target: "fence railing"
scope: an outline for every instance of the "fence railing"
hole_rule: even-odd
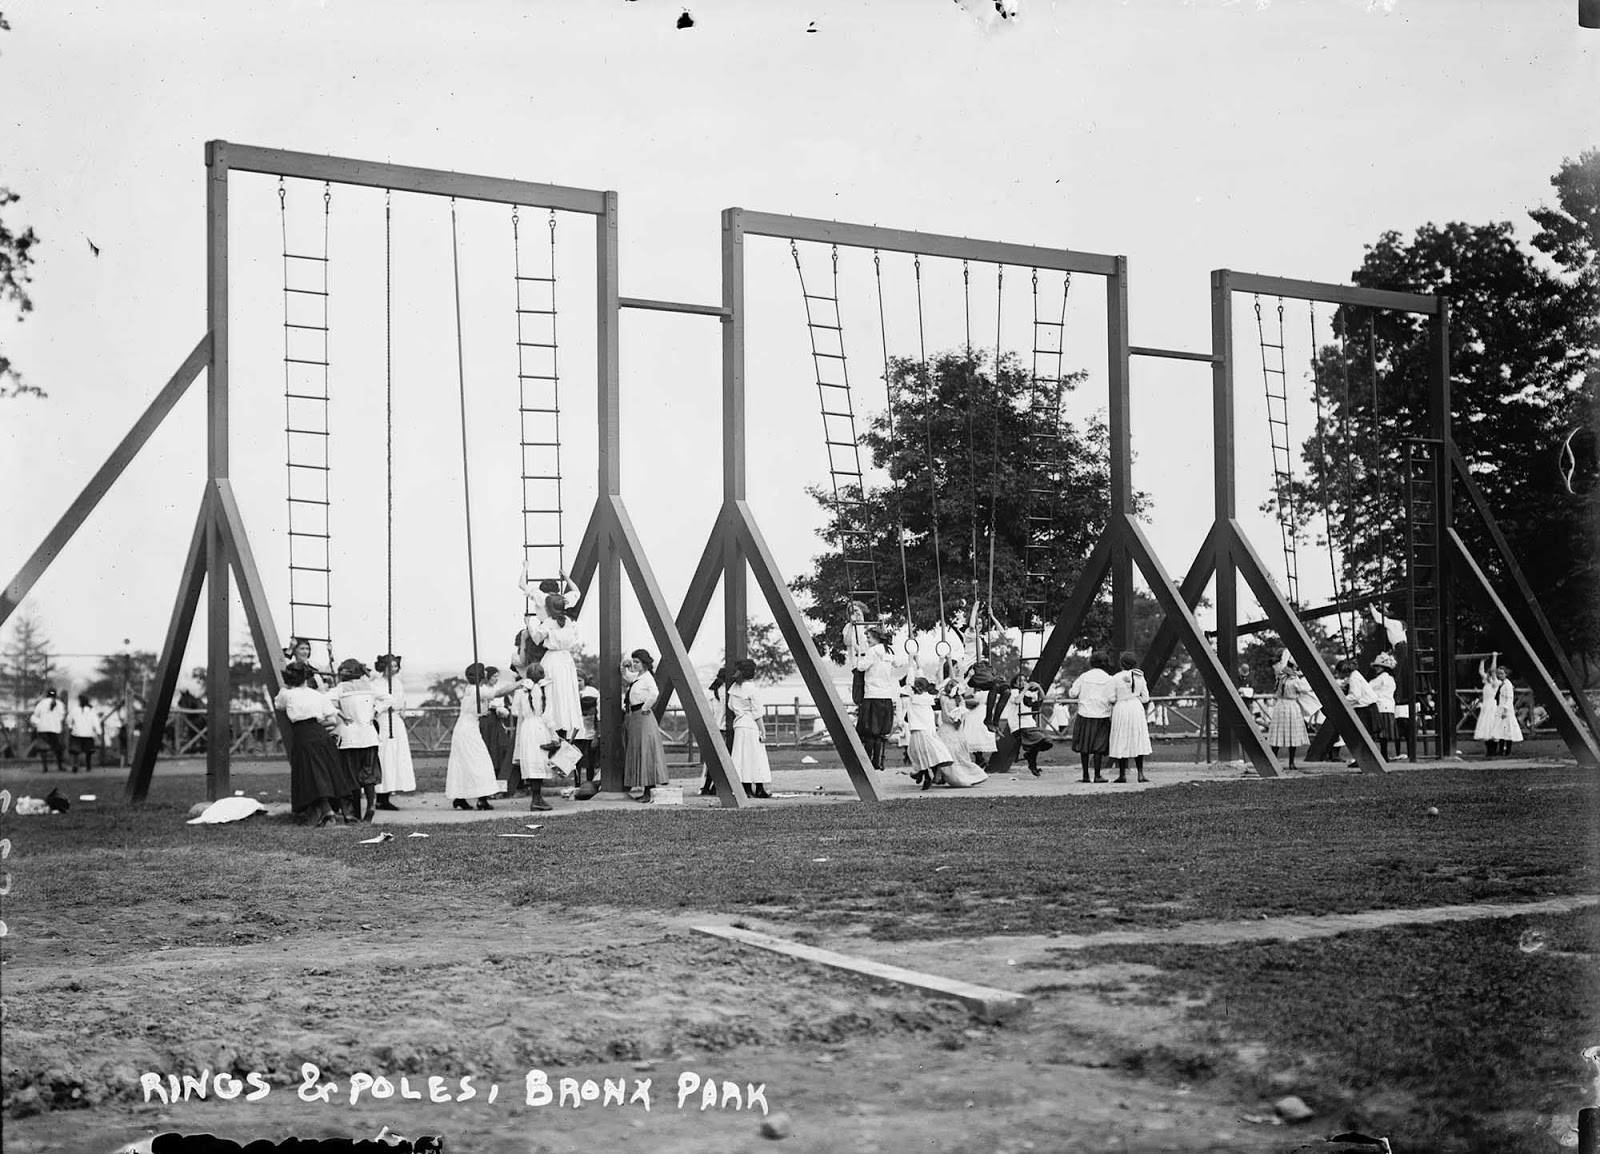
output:
[[[797,698],[788,702],[765,705],[764,740],[770,747],[803,750],[829,750],[833,745],[814,706]],[[1205,732],[1216,733],[1216,705],[1202,696],[1174,695],[1153,698],[1147,715],[1152,739],[1199,740]],[[272,715],[262,708],[234,710],[231,714],[230,753],[243,757],[282,757],[283,747]],[[456,707],[430,706],[407,711],[404,718],[412,749],[418,754],[447,753],[459,711]],[[199,756],[207,751],[207,713],[202,709],[171,709],[161,747],[163,757]],[[0,757],[24,758],[35,755],[28,710],[0,711]],[[660,724],[668,750],[694,760],[697,752],[682,709],[668,708]],[[1517,690],[1516,707],[1519,723],[1525,735],[1547,736],[1555,732],[1530,689]],[[1481,696],[1477,690],[1460,690],[1457,732],[1471,737]],[[1270,694],[1258,694],[1248,700],[1259,726],[1265,730],[1275,698]],[[139,721],[136,716],[126,735],[129,751],[137,740]],[[1068,727],[1064,707],[1058,707],[1053,723],[1064,732]],[[1207,706],[1211,710],[1210,725],[1205,727]]]

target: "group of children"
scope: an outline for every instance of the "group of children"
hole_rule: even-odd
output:
[[[103,711],[96,710],[87,694],[79,694],[75,707],[69,708],[59,697],[56,688],[50,687],[35,705],[28,719],[33,735],[33,747],[41,758],[42,772],[49,772],[50,760],[53,754],[58,772],[66,772],[66,759],[70,753],[72,774],[79,772],[79,757],[85,774],[92,771],[95,757],[103,742],[109,748],[119,748],[125,733],[123,706],[120,702]]]
[[[1134,765],[1139,783],[1149,781],[1144,771],[1144,758],[1152,753],[1147,716],[1150,699],[1146,678],[1133,653],[1122,652],[1113,673],[1111,653],[1096,649],[1091,654],[1089,668],[1074,681],[1067,694],[1078,706],[1072,729],[1072,748],[1079,753],[1083,782],[1107,783],[1101,772],[1108,757],[1118,771],[1115,783],[1126,783],[1130,760]]]
[[[1399,747],[1404,735],[1396,702],[1396,655],[1386,650],[1378,653],[1370,663],[1371,676],[1364,675],[1354,660],[1343,660],[1335,667],[1336,682],[1357,719],[1378,744],[1381,757],[1388,761],[1390,743],[1394,741],[1396,757],[1404,759]],[[1295,746],[1309,744],[1307,718],[1315,715],[1319,705],[1310,685],[1286,650],[1276,665],[1275,701],[1268,719],[1267,741],[1276,754],[1286,749],[1289,769],[1295,766]],[[1485,742],[1486,757],[1509,755],[1511,743],[1523,740],[1515,712],[1515,693],[1508,668],[1492,660],[1479,665],[1482,691],[1473,738]]]

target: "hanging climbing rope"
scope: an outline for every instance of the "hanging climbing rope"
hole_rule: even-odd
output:
[[[565,575],[561,449],[561,417],[557,323],[556,213],[550,209],[548,221],[549,255],[548,275],[523,272],[519,205],[512,208],[520,459],[521,469],[523,567],[541,577],[558,579]],[[525,592],[524,615],[532,611],[530,593]]]
[[[1318,465],[1319,493],[1324,519],[1324,534],[1328,551],[1329,568],[1333,601],[1338,604],[1343,598],[1336,556],[1328,480],[1329,460],[1327,455],[1325,429],[1325,415],[1320,384],[1317,372],[1317,341],[1315,303],[1311,302],[1309,310],[1311,360],[1310,364],[1312,391],[1315,404],[1316,422],[1315,442]],[[1349,634],[1346,629],[1344,613],[1337,614],[1341,641],[1341,652],[1350,653]]]
[[[991,433],[991,465],[988,535],[988,566],[984,612],[993,620],[994,577],[996,558],[996,543],[997,507],[1000,476],[1001,472],[999,450],[1001,405],[995,403]],[[996,397],[1000,395],[1002,367],[1002,329],[1004,265],[997,265],[996,321],[995,328],[994,381]],[[980,625],[979,636],[981,640],[983,631]]]
[[[873,258],[882,352],[883,374],[886,390],[886,412],[887,440],[892,454],[897,443],[895,432],[895,389],[893,369],[888,352],[880,253],[874,249]],[[903,495],[893,475],[892,455],[890,461],[890,484],[894,492],[895,524],[902,578],[903,602],[907,619],[907,637],[904,651],[914,655],[919,651],[909,590],[909,571],[905,537],[904,508]]]
[[[329,669],[334,666],[331,619],[331,454],[329,334],[330,329],[329,234],[331,188],[324,184],[321,252],[296,252],[290,247],[286,185],[281,175],[278,184],[283,265],[285,414],[289,573],[289,623],[292,640],[321,641],[327,648]]]
[[[871,532],[866,523],[865,487],[844,343],[838,281],[839,256],[836,244],[831,250],[832,294],[813,293],[808,289],[798,244],[791,238],[790,249],[797,272],[806,313],[835,509],[839,511],[841,557],[844,565],[848,599],[865,605],[868,617],[876,620],[881,610],[878,575]]]
[[[479,666],[478,638],[476,608],[467,428],[463,332],[462,327],[459,258],[459,248],[455,199],[451,197],[451,230],[455,312],[455,331],[458,356],[458,379],[462,458],[462,472],[471,640],[473,667]],[[475,705],[478,713],[482,712],[481,676],[474,681]]]
[[[926,392],[924,429],[925,435],[926,472],[930,505],[931,535],[937,595],[939,640],[935,644],[935,654],[942,659],[950,655],[951,647],[947,637],[947,619],[943,585],[937,483],[933,445],[933,416],[937,398],[937,390],[929,372],[925,339],[923,298],[920,255],[915,255],[913,264],[916,287],[920,372],[920,381]]]
[[[393,604],[394,541],[393,534],[394,487],[393,468],[393,339],[392,330],[393,308],[391,192],[385,189],[385,371],[386,461],[386,642],[385,650],[386,690],[392,697],[394,673]],[[394,709],[386,709],[388,738],[394,738]]]

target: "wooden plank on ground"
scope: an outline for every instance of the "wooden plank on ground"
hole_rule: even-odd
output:
[[[912,988],[921,992],[954,999],[964,1004],[985,1021],[1001,1021],[1015,1016],[1030,1008],[1031,1002],[1027,996],[851,956],[786,940],[764,933],[728,926],[694,926],[695,932],[772,951],[780,954]]]

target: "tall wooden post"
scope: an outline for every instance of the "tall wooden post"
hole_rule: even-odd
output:
[[[603,212],[596,218],[597,238],[598,483],[597,505],[609,508],[611,499],[620,496],[620,421],[618,219],[617,193],[606,191]],[[604,735],[601,780],[602,791],[623,791],[623,710],[620,667],[622,652],[621,602],[621,559],[609,517],[598,528],[598,578],[600,726]]]
[[[722,438],[724,505],[729,506],[746,500],[745,404],[744,235],[741,209],[731,207],[721,214],[724,234],[722,307],[729,312],[722,322],[723,380],[723,421]],[[723,576],[725,663],[730,663],[748,656],[748,594],[744,556],[736,533],[725,535]]]
[[[1109,523],[1120,526],[1133,512],[1130,368],[1127,280],[1127,257],[1119,255],[1114,258],[1114,270],[1106,279],[1108,338],[1110,473]],[[1133,562],[1120,531],[1114,536],[1111,570],[1112,604],[1112,649],[1119,653],[1131,647],[1132,576]]]
[[[207,310],[211,347],[207,387],[207,467],[208,491],[230,475],[229,448],[228,145],[216,140],[207,145]],[[206,530],[205,561],[207,609],[207,800],[215,800],[230,793],[230,594],[230,578],[223,538],[213,516]]]
[[[1231,278],[1227,269],[1212,273],[1213,434],[1214,474],[1214,518],[1226,530],[1215,535],[1216,654],[1230,681],[1238,678],[1237,575],[1232,527],[1236,514],[1236,497],[1233,356],[1233,310]],[[1225,717],[1219,714],[1217,730],[1218,760],[1231,762],[1239,756],[1238,736]]]

